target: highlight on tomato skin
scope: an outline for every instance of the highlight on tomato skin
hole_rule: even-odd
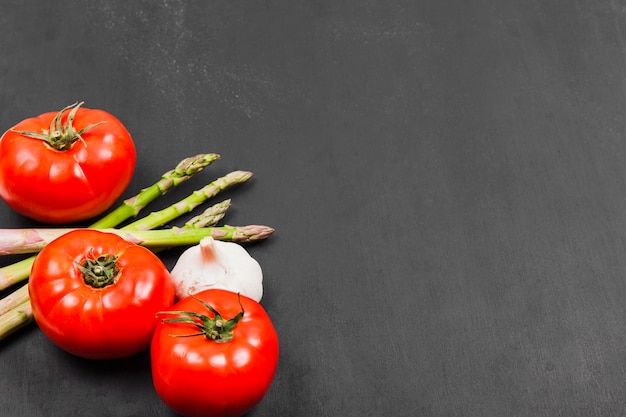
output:
[[[279,342],[277,333],[268,314],[259,303],[252,299],[227,290],[208,289],[184,298],[165,311],[158,314],[159,320],[151,344],[150,350],[153,384],[158,395],[167,406],[184,417],[242,417],[262,401],[273,380],[277,368],[279,353]]]
[[[136,165],[136,149],[132,137],[121,121],[104,110],[81,107],[83,103],[76,103],[57,112],[49,112],[23,120],[5,132],[0,138],[0,197],[16,212],[38,221],[51,224],[68,224],[93,218],[103,213],[113,205],[130,184]]]
[[[148,348],[157,322],[156,313],[173,305],[175,293],[175,287],[168,270],[161,260],[150,250],[127,241],[115,234],[89,229],[75,229],[54,240],[42,249],[35,259],[28,284],[28,289],[35,321],[46,337],[60,348],[73,355],[87,359],[117,359],[131,356]]]

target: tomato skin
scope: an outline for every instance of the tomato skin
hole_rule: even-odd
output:
[[[33,265],[28,286],[35,321],[47,337],[60,348],[77,356],[89,359],[111,359],[128,357],[149,347],[152,335],[157,322],[156,313],[171,306],[174,302],[175,286],[166,267],[157,256],[148,249],[127,241],[114,234],[86,229],[70,231],[48,244],[37,256]],[[121,271],[115,283],[102,288],[95,288],[85,283],[77,264],[83,262],[90,252],[95,256],[110,254],[118,256],[117,263]]]
[[[189,324],[161,322],[157,325],[151,344],[151,356],[152,376],[155,389],[160,398],[174,411],[185,417],[241,417],[261,401],[272,382],[277,366],[279,350],[278,336],[268,315],[258,302],[242,295],[240,299],[245,312],[241,321],[235,326],[233,340],[220,343],[209,340],[205,336],[175,337],[170,335],[187,335],[197,332],[195,326]],[[224,290],[208,289],[193,295],[212,305],[226,320],[236,316],[241,310],[236,293]],[[202,304],[191,297],[185,297],[168,310],[191,311],[212,316]],[[160,315],[162,319],[176,316]]]
[[[53,224],[72,223],[92,218],[103,213],[120,197],[130,183],[136,164],[136,149],[130,134],[119,120],[106,111],[79,107],[72,124],[78,131],[90,125],[103,122],[82,134],[83,141],[77,139],[67,151],[58,151],[42,140],[25,136],[14,131],[43,132],[49,130],[51,122],[58,112],[49,112],[22,121],[4,133],[0,140],[0,197],[14,210],[23,215],[42,222]],[[68,117],[65,111],[63,122]]]

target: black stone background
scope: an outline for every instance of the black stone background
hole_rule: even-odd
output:
[[[578,0],[216,1],[151,0],[90,2],[72,0],[4,0],[0,6],[0,129],[5,130],[22,119],[84,100],[85,106],[105,109],[122,120],[136,139],[138,168],[125,197],[148,185],[184,157],[203,152],[218,152],[223,159],[152,207],[162,208],[232,169],[253,170],[254,180],[223,195],[234,199],[226,224],[263,223],[277,228],[274,237],[248,249],[264,268],[266,292],[262,303],[273,319],[281,340],[280,366],[268,394],[249,416],[602,417],[626,415],[625,279],[626,193],[626,2],[619,0]],[[53,346],[33,324],[0,343],[0,411],[3,416],[173,416],[152,390],[148,354],[114,362],[92,362],[74,358]],[[0,204],[0,228],[38,226]],[[174,266],[176,250],[161,255],[168,266]]]

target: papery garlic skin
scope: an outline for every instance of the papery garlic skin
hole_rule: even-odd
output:
[[[260,302],[263,294],[263,277],[262,270],[259,264],[240,244],[215,240],[211,237],[206,237],[201,240],[198,245],[193,246],[184,251],[180,256],[171,272],[172,277],[176,285],[176,299],[179,300],[189,295],[207,289],[224,289],[239,293]]]

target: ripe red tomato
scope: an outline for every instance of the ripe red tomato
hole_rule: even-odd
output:
[[[49,243],[37,256],[32,267],[28,288],[35,321],[47,337],[61,348],[77,356],[90,359],[109,359],[127,357],[148,348],[157,322],[156,313],[174,304],[175,286],[167,268],[157,256],[148,249],[127,241],[114,234],[87,229],[79,229],[65,234]]]
[[[277,365],[279,350],[278,336],[269,317],[261,305],[252,299],[227,290],[209,289],[184,298],[164,314],[159,314],[163,321],[157,325],[151,344],[151,361],[153,382],[158,396],[174,411],[186,417],[241,417],[262,400],[273,379]]]
[[[130,183],[136,164],[136,152],[133,140],[124,125],[112,115],[102,110],[80,107],[82,102],[57,112],[50,112],[22,121],[4,133],[0,140],[0,197],[15,211],[38,221],[55,224],[76,222],[92,218],[106,211],[121,195]]]

